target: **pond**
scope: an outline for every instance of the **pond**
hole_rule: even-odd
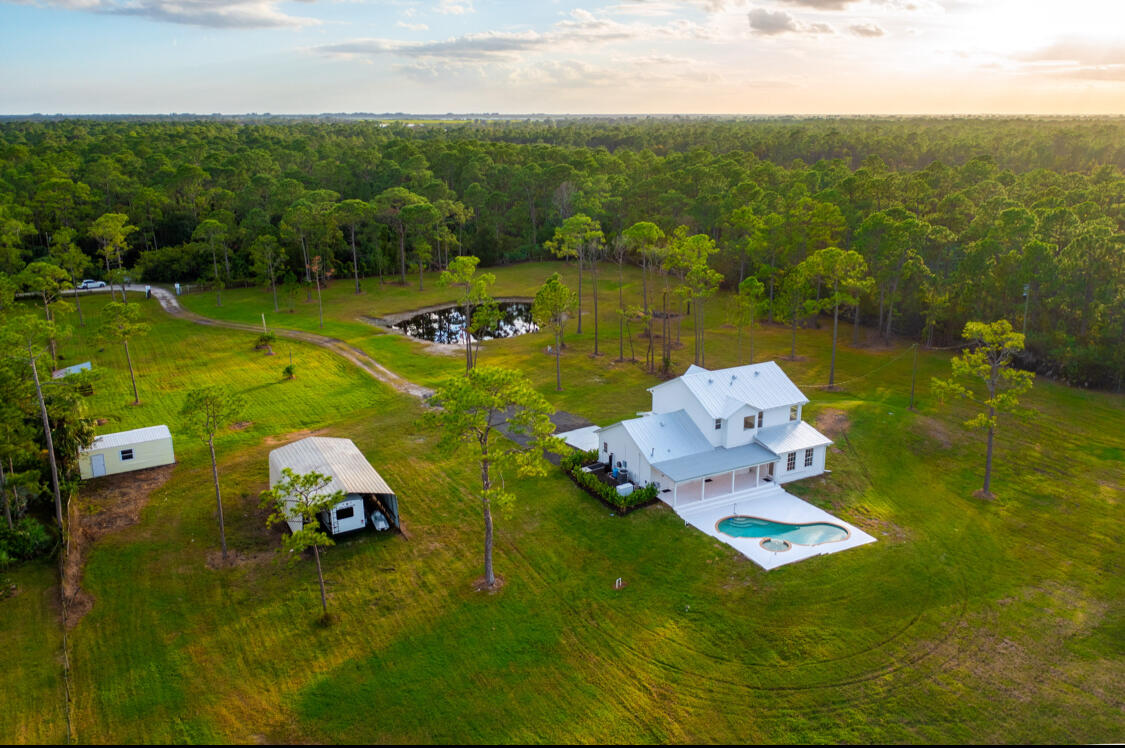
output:
[[[439,309],[426,311],[397,323],[393,327],[411,337],[444,344],[464,344],[465,321],[462,309],[456,305]],[[512,337],[538,331],[539,327],[531,321],[531,302],[499,302],[498,306],[500,313],[500,321],[494,328],[479,336],[481,340]]]

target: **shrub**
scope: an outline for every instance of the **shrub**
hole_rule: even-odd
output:
[[[576,452],[562,458],[560,465],[577,485],[609,505],[621,511],[628,511],[655,500],[657,496],[657,487],[652,484],[635,488],[631,495],[623,496],[617,493],[616,488],[603,482],[595,475],[581,470],[581,466],[597,461],[597,450],[586,452]]]
[[[276,340],[276,334],[267,332],[259,334],[254,349],[257,350],[266,350],[272,354],[272,345]]]
[[[295,379],[295,364],[289,364],[284,367],[283,371],[283,375],[285,379]]]
[[[52,546],[52,539],[46,528],[42,524],[30,517],[22,517],[11,530],[0,525],[0,554],[12,561],[28,560],[44,555],[49,552]]]

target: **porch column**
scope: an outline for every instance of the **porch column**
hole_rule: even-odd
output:
[[[733,494],[734,492],[735,474],[735,470],[730,471],[730,489],[729,493]]]
[[[673,507],[675,508],[677,505],[677,501],[678,483],[674,482],[673,485]]]

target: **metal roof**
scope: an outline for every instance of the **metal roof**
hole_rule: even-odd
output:
[[[652,464],[654,468],[658,469],[674,481],[678,482],[754,466],[775,461],[778,456],[757,444],[752,443],[732,448],[714,447],[707,452],[691,455]]]
[[[372,494],[391,494],[395,493],[381,477],[351,440],[342,438],[318,437],[309,437],[271,451],[269,458],[271,468],[276,467],[278,472],[287,467],[298,473],[317,472],[331,477],[332,481],[326,487],[326,492],[343,491],[347,493]]]
[[[786,424],[760,429],[755,436],[755,440],[779,455],[790,452],[832,444],[831,440],[803,421],[794,421]]]
[[[693,365],[679,378],[712,418],[728,418],[745,403],[758,410],[808,403],[807,399],[774,361],[748,365],[717,370],[709,370]],[[651,389],[669,384],[665,383]]]
[[[557,434],[555,435],[572,447],[581,451],[585,451],[596,450],[598,446],[598,426],[589,426]]]
[[[83,371],[91,370],[92,366],[92,362],[85,362],[75,365],[59,369],[52,372],[52,379],[58,379]]]
[[[625,428],[642,454],[651,464],[663,460],[668,460],[712,450],[713,446],[703,435],[685,411],[679,410],[670,413],[649,415],[623,421],[618,424]]]
[[[90,447],[80,451],[87,452],[101,449],[119,447],[164,439],[171,439],[170,431],[166,425],[158,425],[97,436]]]

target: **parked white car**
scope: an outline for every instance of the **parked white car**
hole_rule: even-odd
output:
[[[98,280],[85,279],[76,287],[80,289],[90,289],[106,287],[106,282]]]

